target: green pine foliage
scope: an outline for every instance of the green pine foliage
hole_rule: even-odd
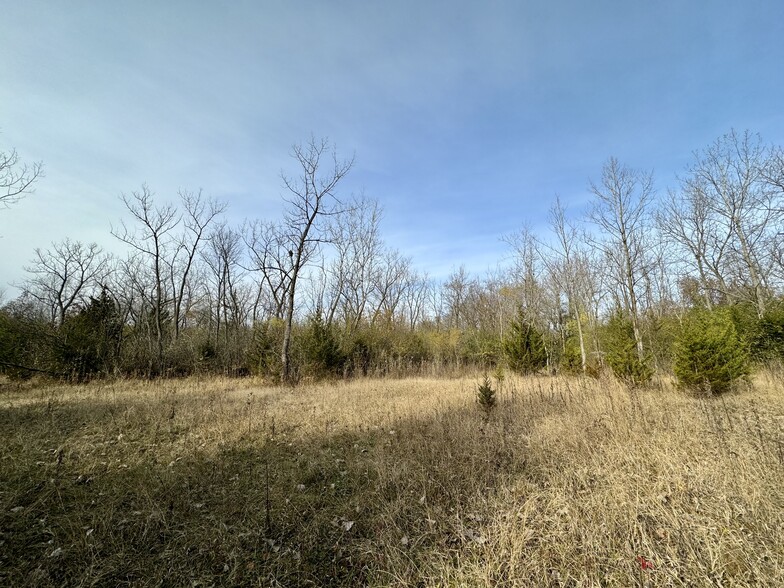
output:
[[[509,366],[513,371],[523,374],[529,374],[537,372],[547,365],[547,355],[542,334],[526,317],[524,311],[520,309],[517,316],[510,324],[509,332],[503,343],[504,353]]]
[[[609,320],[604,330],[605,359],[615,376],[631,386],[640,386],[649,382],[653,375],[654,371],[650,364],[650,358],[646,356],[641,359],[637,349],[632,322],[621,314],[615,314]]]
[[[570,320],[564,327],[565,331],[562,346],[561,354],[558,362],[560,370],[572,374],[578,374],[582,372],[582,358],[575,320]]]
[[[320,312],[316,312],[310,317],[301,342],[303,357],[304,371],[309,375],[320,377],[341,374],[346,363],[346,359],[340,348],[339,342],[332,328],[324,321]]]
[[[461,332],[459,339],[460,357],[461,361],[467,365],[475,365],[484,368],[497,364],[500,356],[499,339],[495,334],[484,330],[476,329],[468,329]]]
[[[771,301],[762,318],[757,316],[755,309],[751,308],[740,310],[733,306],[733,317],[740,336],[749,343],[751,359],[760,362],[779,361],[784,360],[784,298]],[[741,316],[744,320],[739,320]]]
[[[664,315],[660,317],[654,316],[647,316],[645,322],[646,344],[646,349],[649,353],[651,362],[657,371],[670,372],[672,371],[674,341],[680,329],[680,325],[677,317]]]
[[[489,376],[485,375],[482,383],[478,385],[477,394],[477,402],[480,408],[488,418],[497,403],[496,392],[492,387]]]
[[[39,357],[47,354],[50,337],[48,327],[45,322],[35,317],[33,312],[23,304],[7,306],[0,310],[0,373],[4,374],[14,380],[23,380],[28,379],[41,370],[38,369]]]
[[[710,311],[695,308],[686,318],[675,344],[675,354],[674,371],[680,383],[683,387],[704,393],[719,394],[728,391],[737,380],[749,374],[749,355],[746,345],[738,334],[730,312],[725,309]]]
[[[77,313],[66,318],[58,333],[58,344],[53,348],[56,371],[67,375],[71,379],[77,381],[86,381],[93,377],[111,373],[117,362],[122,341],[123,324],[114,301],[104,289],[98,297],[91,297],[89,304]]]
[[[251,373],[270,379],[275,382],[279,379],[281,371],[281,350],[283,334],[283,323],[281,319],[274,318],[257,324],[253,331],[249,354],[249,362]]]

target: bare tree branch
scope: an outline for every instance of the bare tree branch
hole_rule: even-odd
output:
[[[32,193],[32,186],[39,178],[43,177],[43,164],[39,162],[29,164],[20,162],[17,152],[13,149],[7,152],[0,151],[0,207],[7,207],[19,201],[27,194]]]

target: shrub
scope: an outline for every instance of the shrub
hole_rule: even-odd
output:
[[[729,390],[734,382],[749,373],[749,355],[746,346],[738,334],[734,323],[728,311],[724,310],[710,311],[699,309],[693,311],[687,316],[675,345],[674,371],[680,383],[684,387],[705,393],[721,394]]]
[[[670,371],[672,367],[674,342],[680,327],[676,316],[664,316],[658,317],[650,316],[645,320],[647,349],[653,365],[658,369],[665,371]]]
[[[510,323],[510,330],[504,341],[504,352],[510,368],[518,373],[525,374],[534,373],[547,365],[547,356],[542,335],[531,322],[526,319],[524,311],[520,308],[517,318]]]
[[[483,381],[478,387],[477,392],[477,402],[480,408],[485,414],[488,418],[490,414],[497,404],[496,391],[492,388],[489,377],[486,374]]]
[[[493,333],[478,329],[466,329],[461,334],[459,339],[460,359],[463,364],[485,368],[492,366],[497,364],[500,356],[500,342],[498,337]]]
[[[653,375],[653,370],[650,365],[650,356],[640,358],[635,339],[631,320],[619,314],[614,314],[606,325],[604,334],[605,358],[607,363],[617,378],[632,386],[639,386],[648,383]]]
[[[280,378],[281,368],[281,351],[283,335],[283,321],[279,319],[271,319],[255,326],[248,360],[252,373],[271,378],[275,381]]]
[[[215,373],[219,371],[222,365],[220,358],[220,351],[210,339],[208,331],[194,327],[181,330],[178,339],[171,341],[164,349],[164,373],[169,377],[183,377],[197,373]]]
[[[68,374],[75,381],[85,381],[97,375],[111,373],[117,365],[122,339],[122,320],[116,305],[104,289],[98,297],[91,297],[90,303],[76,314],[67,316],[58,333],[58,344],[53,347],[54,358],[57,371]]]
[[[301,345],[304,368],[308,375],[318,377],[341,374],[346,361],[332,328],[324,322],[320,312],[316,312],[308,321],[307,327],[302,335]]]
[[[10,305],[0,310],[0,372],[15,380],[25,380],[33,376],[41,362],[42,350],[46,350],[50,335],[48,325],[22,305]]]
[[[576,374],[582,373],[582,359],[575,320],[570,320],[565,327],[565,337],[563,343],[563,348],[558,360],[559,368],[567,373]]]
[[[348,337],[344,339],[344,346],[346,350],[347,364],[348,372],[353,375],[367,376],[375,366],[377,350],[371,331],[361,330],[353,333]]]
[[[411,368],[417,367],[430,358],[431,354],[427,342],[421,334],[413,330],[402,327],[398,327],[393,330],[389,330],[386,336],[392,339],[392,351],[402,364]]]
[[[746,335],[740,333],[743,338],[749,339],[753,360],[767,361],[779,359],[784,359],[784,300],[778,300],[771,304],[763,316],[756,321],[754,331]]]

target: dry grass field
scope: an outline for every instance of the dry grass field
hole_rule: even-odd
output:
[[[272,388],[250,379],[96,383],[83,386],[4,383],[0,389],[0,586],[60,586],[784,586],[784,380],[781,374],[763,373],[746,389],[719,399],[695,399],[662,382],[646,390],[630,391],[614,381],[556,378],[504,379],[498,405],[487,421],[474,400],[479,377],[450,380],[363,380],[302,386],[296,389]]]

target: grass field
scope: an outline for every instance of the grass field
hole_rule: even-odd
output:
[[[631,392],[612,380],[508,377],[500,383],[499,404],[487,420],[474,402],[478,377],[452,380],[363,380],[303,386],[294,390],[265,386],[254,380],[133,381],[73,386],[4,383],[0,389],[0,586],[71,586],[784,586],[784,377],[770,372],[757,376],[752,387],[716,400],[689,397],[662,381],[652,388]]]

